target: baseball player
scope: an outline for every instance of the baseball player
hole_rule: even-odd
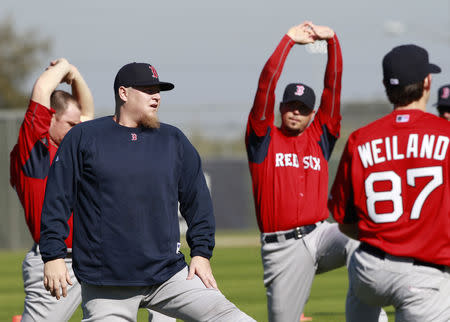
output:
[[[73,265],[75,274],[81,284],[83,321],[134,321],[139,307],[151,308],[158,312],[187,321],[254,321],[226,299],[218,289],[209,262],[214,246],[214,234],[215,226],[211,199],[202,170],[200,157],[183,133],[175,127],[159,122],[157,114],[161,100],[160,91],[173,90],[174,84],[160,81],[155,67],[145,63],[130,63],[119,69],[114,82],[116,105],[115,115],[101,118],[78,125],[67,134],[60,146],[49,174],[42,215],[40,247],[44,265],[44,282],[47,289],[58,299],[67,295],[67,285],[72,283],[64,259],[68,255],[64,240],[70,231],[66,222],[72,211],[74,220]],[[180,249],[180,236],[178,222],[178,200],[181,212],[188,224],[187,241],[191,250],[191,261],[188,269]]]
[[[347,142],[332,189],[328,205],[343,232],[360,240],[361,244],[351,257],[348,270],[351,291],[362,301],[370,305],[365,312],[347,311],[347,321],[375,321],[381,306],[394,305],[396,312],[396,321],[450,321],[450,237],[449,233],[450,219],[450,154],[449,150],[450,132],[450,123],[443,119],[425,112],[430,93],[431,73],[441,72],[439,67],[429,63],[427,50],[414,45],[404,45],[393,48],[383,59],[383,80],[387,95],[394,108],[393,112],[352,133]]]
[[[22,321],[64,321],[69,319],[81,301],[81,292],[80,285],[75,280],[64,301],[58,302],[44,290],[42,274],[44,264],[41,258],[39,247],[41,210],[43,203],[48,172],[54,156],[61,141],[68,131],[82,120],[93,119],[94,105],[91,93],[86,83],[78,70],[65,59],[61,58],[52,62],[48,68],[39,77],[34,85],[30,102],[20,129],[18,140],[10,155],[10,184],[16,191],[24,210],[26,221],[34,242],[32,249],[27,254],[22,265],[25,294],[24,310],[22,316]],[[70,232],[64,242],[69,250],[65,262],[68,268],[68,274],[73,278],[71,250],[72,246],[72,217],[67,224]],[[65,82],[72,86],[72,95],[63,91],[55,90],[58,85]]]
[[[259,80],[258,88],[248,120],[245,140],[252,181],[257,220],[261,232],[262,258],[264,269],[264,280],[267,296],[269,321],[299,321],[304,306],[307,300],[315,274],[324,272],[345,265],[347,254],[358,245],[339,232],[337,225],[326,222],[328,211],[326,206],[328,190],[328,168],[327,163],[339,134],[340,126],[340,100],[342,65],[342,59],[339,41],[333,30],[325,26],[318,26],[308,21],[291,28],[281,41],[265,65]],[[275,88],[290,49],[296,44],[302,45],[312,43],[317,40],[326,40],[328,48],[328,61],[325,73],[324,89],[317,113],[314,111],[315,99],[314,91],[303,83],[293,83],[286,86],[280,107],[282,123],[280,129],[274,125]]]
[[[438,107],[437,108],[440,118],[441,116],[443,118],[450,122],[450,84],[448,84],[443,86],[438,90],[438,102],[434,105]]]

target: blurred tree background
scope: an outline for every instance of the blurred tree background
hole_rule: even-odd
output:
[[[14,20],[12,16],[8,16],[0,19],[0,109],[7,109],[26,108],[29,98],[29,89],[24,90],[24,83],[28,78],[41,64],[43,55],[48,53],[51,47],[50,39],[41,37],[36,30],[27,30],[19,32],[14,24]]]

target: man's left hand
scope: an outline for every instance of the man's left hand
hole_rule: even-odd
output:
[[[193,256],[191,260],[189,268],[189,273],[187,279],[190,280],[194,278],[194,274],[198,276],[207,288],[211,288],[218,289],[218,287],[213,275],[209,260],[203,257],[199,256]]]

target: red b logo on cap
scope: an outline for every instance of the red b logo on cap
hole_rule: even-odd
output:
[[[153,66],[149,66],[150,70],[151,68],[152,73],[152,77],[154,78],[158,78],[158,75],[156,70]]]
[[[298,96],[302,96],[304,93],[305,87],[302,85],[297,85],[296,88],[296,92],[294,94]]]
[[[446,87],[444,87],[443,90],[441,97],[442,99],[446,99],[449,98],[450,94],[450,88]]]

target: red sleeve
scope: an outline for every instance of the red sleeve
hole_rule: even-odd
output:
[[[333,186],[332,186],[328,202],[328,207],[335,220],[339,223],[354,223],[358,221],[358,218],[355,210],[352,181],[352,155],[353,151],[352,136],[350,136],[343,152]]]
[[[324,80],[324,87],[319,108],[315,120],[323,131],[323,125],[325,125],[328,131],[333,137],[338,138],[340,133],[340,122],[341,118],[340,109],[341,81],[342,77],[343,63],[341,49],[336,33],[335,36],[327,41],[328,60]]]
[[[55,111],[33,101],[30,101],[29,105],[19,132],[18,141],[12,153],[17,160],[19,166],[23,166],[28,159],[30,152],[38,140],[47,139],[49,129],[52,117]]]
[[[54,111],[43,106],[35,102],[31,101],[25,115],[24,120],[19,131],[19,135],[17,143],[11,152],[10,157],[10,180],[11,186],[15,189],[24,209],[26,221],[35,242],[39,242],[40,230],[40,223],[41,211],[45,192],[46,178],[45,172],[50,168],[50,159],[48,149],[48,132]]]
[[[287,35],[285,35],[265,65],[260,76],[258,86],[253,105],[249,117],[247,127],[247,138],[250,134],[250,130],[253,130],[257,136],[261,137],[265,135],[269,126],[273,125],[274,117],[275,95],[275,89],[283,68],[285,61],[290,50],[294,46],[295,42]]]

